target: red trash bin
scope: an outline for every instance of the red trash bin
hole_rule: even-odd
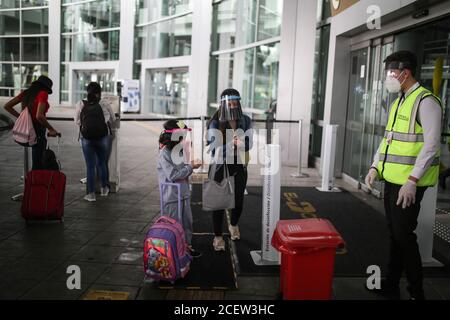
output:
[[[334,263],[336,248],[345,245],[344,241],[329,220],[313,218],[313,219],[279,220],[271,241],[273,247],[281,252],[280,285],[280,290],[284,299],[291,300],[322,300],[331,299],[334,268]]]

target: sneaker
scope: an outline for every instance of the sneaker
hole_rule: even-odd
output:
[[[194,258],[198,258],[202,256],[202,253],[193,249],[192,247],[188,247],[189,252],[192,257]]]
[[[229,229],[231,240],[239,240],[240,238],[240,232],[238,226],[235,226],[229,225]]]
[[[91,202],[95,202],[96,200],[95,193],[90,193],[84,197],[84,200]]]
[[[225,251],[225,242],[222,236],[215,236],[213,242],[213,246],[215,251]]]
[[[109,191],[109,187],[105,186],[107,187],[102,188],[104,187],[101,188],[101,196],[108,196],[110,189]]]

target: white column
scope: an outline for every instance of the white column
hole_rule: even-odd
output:
[[[133,55],[135,47],[134,44],[135,9],[134,2],[130,1],[126,1],[122,0],[120,6],[120,38],[119,61],[118,80],[132,79],[133,75]]]
[[[436,213],[436,205],[437,201],[438,185],[428,188],[425,193],[421,203],[421,209],[419,213],[418,220],[418,225],[416,231],[419,248],[423,265],[429,267],[443,266],[442,264],[432,257],[433,249],[434,233],[434,229]]]
[[[60,105],[60,83],[61,53],[60,49],[61,45],[61,0],[53,0],[49,2],[49,38],[48,63],[49,61],[48,70],[49,77],[53,82],[53,94],[49,96],[49,101],[51,105]]]
[[[199,0],[193,0],[193,15],[192,42],[191,63],[189,67],[188,112],[187,113],[188,117],[206,115],[208,99],[208,80],[209,70],[210,48],[210,39],[212,27],[212,5],[211,1]]]
[[[278,93],[277,118],[284,120],[303,120],[302,157],[301,162],[303,167],[307,166],[309,143],[309,137],[311,113],[312,93],[312,84],[314,63],[317,5],[316,1],[301,0],[285,0],[283,10],[281,37],[280,69]],[[277,126],[279,128],[289,128],[280,134],[288,138],[282,142],[282,160],[283,164],[297,165],[298,161],[298,140],[297,127],[292,125],[288,126],[282,124]]]

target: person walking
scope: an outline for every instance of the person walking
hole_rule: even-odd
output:
[[[421,201],[427,188],[437,184],[439,172],[440,138],[441,132],[442,107],[439,98],[418,83],[415,77],[417,66],[417,60],[414,53],[407,51],[400,51],[392,54],[385,59],[386,80],[385,85],[389,93],[399,93],[399,97],[392,104],[385,133],[365,180],[366,185],[371,189],[375,179],[381,179],[385,181],[384,205],[390,237],[390,251],[387,275],[381,282],[381,288],[374,291],[389,298],[400,299],[399,281],[404,270],[408,283],[408,289],[411,299],[425,299],[423,288],[423,272],[421,258],[415,232],[418,222]]]
[[[95,167],[98,170],[101,182],[101,196],[106,196],[109,194],[107,161],[108,145],[108,135],[110,132],[109,123],[113,123],[116,119],[111,107],[109,104],[101,100],[101,86],[96,82],[91,82],[87,87],[87,100],[79,101],[76,106],[74,122],[80,127],[80,137],[82,149],[86,164],[87,174],[87,182],[88,194],[83,198],[87,201],[92,202],[96,201],[95,188]]]
[[[243,114],[240,102],[241,98],[237,90],[231,88],[223,91],[220,98],[220,107],[214,114],[207,125],[207,146],[210,146],[212,157],[218,159],[215,173],[214,174],[214,180],[219,183],[223,180],[225,173],[225,165],[228,169],[229,175],[234,177],[235,208],[231,210],[231,219],[229,229],[231,240],[240,240],[240,231],[238,225],[239,220],[243,210],[244,194],[248,178],[247,167],[249,159],[248,153],[252,146],[252,123],[250,117]],[[215,251],[225,251],[225,242],[223,238],[223,223],[225,210],[218,210],[212,212],[214,235],[213,246]],[[219,149],[211,148],[212,145],[219,145]],[[222,154],[222,158],[219,153],[216,158],[216,151]],[[215,139],[219,139],[219,144]],[[212,166],[208,168],[211,170]]]
[[[48,130],[48,137],[56,137],[60,135],[47,120],[46,115],[50,107],[48,100],[48,95],[52,94],[52,87],[53,83],[51,79],[45,76],[41,75],[36,81],[32,82],[30,87],[6,103],[4,109],[16,118],[21,114],[13,108],[20,103],[22,103],[23,108],[29,108],[33,124],[37,138],[37,143],[32,146],[32,170],[38,170],[43,169],[42,161],[43,155],[47,145],[46,131]]]

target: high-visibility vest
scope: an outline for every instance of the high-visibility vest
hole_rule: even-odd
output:
[[[427,96],[434,96],[440,104],[440,99],[424,87],[420,86],[407,96],[399,108],[400,97],[395,100],[390,111],[384,138],[381,143],[379,154],[378,170],[381,178],[391,183],[401,185],[405,183],[413,170],[416,160],[424,144],[423,129],[416,119],[420,102]],[[433,186],[437,183],[439,172],[439,162],[440,150],[438,150],[431,165],[417,183],[418,186]]]

